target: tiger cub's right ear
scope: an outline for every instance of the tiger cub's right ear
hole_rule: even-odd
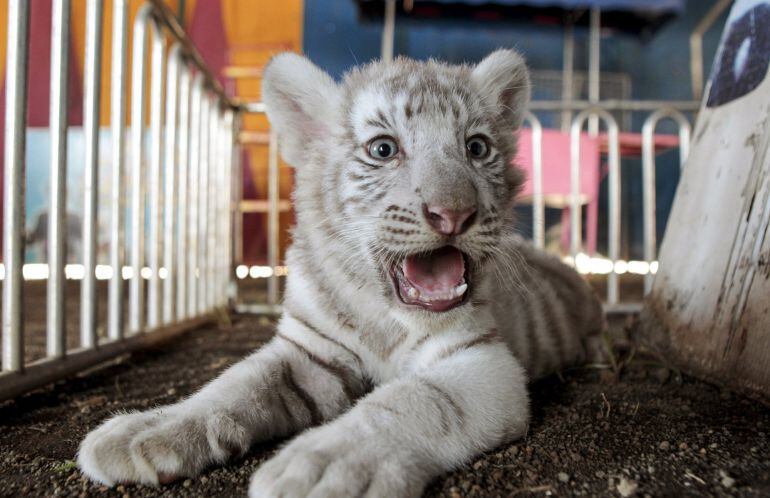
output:
[[[297,167],[307,160],[307,153],[312,142],[326,139],[335,124],[339,107],[340,89],[329,75],[304,57],[293,53],[282,53],[272,58],[264,70],[262,85],[262,96],[270,124],[277,132],[282,155],[285,161],[291,165]]]

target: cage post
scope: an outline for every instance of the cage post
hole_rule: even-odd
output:
[[[46,348],[48,357],[62,358],[66,352],[64,321],[64,293],[65,277],[64,270],[66,250],[66,176],[67,130],[69,29],[71,4],[69,0],[60,0],[52,4],[51,43],[51,55],[49,121],[51,143],[50,167],[49,171],[50,185],[49,192],[50,200],[48,218],[48,264],[49,274],[47,284],[47,333]]]
[[[612,115],[601,107],[589,107],[578,114],[573,121],[571,129],[570,168],[571,173],[570,242],[570,251],[575,265],[582,240],[580,189],[580,140],[581,130],[585,121],[593,116],[604,121],[608,131],[609,159],[608,191],[609,217],[608,255],[613,264],[619,259],[620,239],[620,166],[619,131],[617,123]],[[608,274],[607,293],[607,303],[613,305],[618,302],[619,294],[618,276],[614,269]]]
[[[269,135],[268,185],[268,200],[269,204],[268,225],[268,265],[271,269],[268,285],[268,303],[275,306],[278,302],[278,279],[275,270],[278,265],[279,253],[279,176],[278,149],[278,141],[277,134],[272,128]]]
[[[11,0],[8,5],[8,36],[6,66],[5,154],[4,161],[4,236],[3,259],[5,274],[3,282],[2,309],[2,371],[7,372],[17,372],[23,370],[23,295],[22,290],[24,247],[24,206],[27,99],[29,4],[28,0]]]
[[[223,168],[224,184],[225,192],[222,209],[222,218],[221,222],[225,236],[226,246],[223,252],[221,299],[221,305],[228,305],[230,285],[233,279],[233,263],[232,256],[233,252],[232,248],[233,244],[233,228],[231,212],[231,207],[233,204],[233,188],[234,138],[235,116],[233,110],[227,110],[225,114],[225,131],[223,143],[223,153],[225,160]]]
[[[200,73],[196,73],[192,86],[191,119],[189,156],[190,160],[188,181],[189,189],[188,204],[189,208],[187,221],[189,230],[188,237],[189,249],[187,253],[188,263],[188,292],[187,317],[198,315],[197,299],[198,287],[198,256],[199,180],[199,176],[201,157],[201,139],[200,135],[202,110],[202,100],[204,95],[203,84],[203,78]]]
[[[208,210],[208,199],[210,132],[210,102],[208,92],[204,90],[201,96],[200,127],[200,152],[198,198],[198,217],[195,221],[198,226],[198,246],[196,266],[197,287],[196,304],[196,314],[204,313],[205,309],[206,285],[206,269]]]
[[[217,212],[219,208],[218,196],[221,192],[220,184],[221,180],[220,165],[222,158],[220,152],[220,138],[222,126],[218,99],[215,99],[210,105],[209,127],[208,134],[210,144],[209,149],[208,174],[209,180],[206,186],[207,190],[208,206],[206,213],[206,244],[205,287],[205,310],[213,309],[217,289],[216,282],[215,262],[216,246],[218,237]]]
[[[145,113],[147,86],[146,81],[147,71],[146,62],[148,50],[147,39],[147,26],[152,14],[151,4],[144,4],[140,9],[134,22],[132,57],[132,85],[131,134],[132,138],[130,155],[131,193],[130,264],[132,272],[129,282],[129,331],[133,334],[140,332],[142,327],[144,311],[144,288],[141,276],[144,258],[144,222],[145,218],[144,187],[144,160],[143,162]]]
[[[83,119],[85,149],[84,154],[84,192],[83,249],[84,278],[81,287],[80,320],[80,346],[86,348],[94,348],[97,343],[97,302],[95,269],[96,265],[98,213],[99,151],[100,88],[103,20],[103,0],[89,0],[87,5],[86,24],[86,49],[84,69],[84,102]]]
[[[538,118],[532,112],[527,112],[525,119],[530,125],[532,135],[531,138],[532,142],[533,186],[533,237],[535,246],[541,249],[544,248],[545,235],[544,204],[542,178],[542,126]]]
[[[124,216],[125,201],[123,180],[125,157],[126,81],[126,68],[128,44],[128,0],[113,0],[113,24],[111,73],[111,137],[112,141],[110,239],[110,265],[112,269],[108,298],[108,335],[111,340],[121,339],[124,335],[123,296],[124,287],[122,273],[125,257],[124,241],[125,237]]]
[[[691,127],[686,117],[681,112],[669,107],[660,109],[651,114],[645,121],[642,128],[642,159],[643,195],[644,259],[650,265],[656,257],[657,248],[656,227],[655,155],[654,135],[656,127],[660,120],[667,118],[671,119],[677,123],[679,135],[680,163],[680,168],[684,167],[689,151],[689,143],[691,131]],[[644,276],[644,291],[645,295],[651,291],[654,276],[650,270]]]
[[[167,273],[163,281],[162,318],[162,324],[170,323],[174,318],[174,290],[176,282],[175,241],[177,231],[174,225],[177,188],[177,170],[176,165],[178,153],[177,135],[178,104],[180,91],[179,82],[179,76],[181,61],[181,47],[178,43],[174,43],[169,51],[167,67],[166,111],[165,122],[165,163],[163,183],[164,192],[163,197],[164,210],[163,217],[163,267]]]
[[[151,139],[149,173],[149,235],[148,239],[149,253],[149,263],[147,309],[147,327],[152,329],[158,327],[160,323],[160,280],[161,242],[161,211],[162,203],[161,178],[161,164],[163,160],[165,138],[163,130],[165,76],[165,38],[158,23],[153,23],[150,95],[150,131]]]
[[[181,68],[180,79],[179,124],[178,184],[176,227],[178,231],[176,250],[177,255],[176,270],[177,287],[176,292],[176,318],[180,319],[188,317],[187,299],[188,265],[188,222],[187,218],[188,196],[188,172],[190,164],[190,105],[191,76],[189,67],[185,65]]]

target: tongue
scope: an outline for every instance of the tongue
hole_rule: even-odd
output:
[[[462,253],[454,247],[448,246],[425,255],[410,256],[405,259],[403,265],[403,272],[406,279],[414,286],[421,290],[434,291],[445,291],[450,290],[462,283],[465,268]]]

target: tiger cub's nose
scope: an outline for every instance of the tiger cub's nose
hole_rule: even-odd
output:
[[[428,223],[434,231],[442,235],[458,235],[467,231],[475,219],[476,210],[475,206],[461,210],[455,210],[439,206],[429,206],[423,203],[423,213]]]

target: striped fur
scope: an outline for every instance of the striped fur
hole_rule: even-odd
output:
[[[284,308],[275,339],[178,405],[117,416],[90,433],[82,443],[78,461],[87,476],[108,484],[125,481],[153,483],[196,474],[206,466],[245,452],[254,442],[290,435],[309,427],[256,472],[249,492],[254,496],[418,496],[429,479],[505,441],[525,434],[529,419],[527,380],[583,361],[604,322],[600,305],[586,284],[573,271],[512,235],[511,201],[522,185],[522,173],[509,165],[516,152],[515,136],[529,93],[528,73],[519,54],[501,49],[473,67],[399,59],[390,64],[377,62],[351,71],[339,85],[303,57],[287,54],[277,57],[266,69],[263,92],[271,122],[279,134],[284,158],[297,167],[294,199],[298,221],[287,256],[289,268]],[[450,243],[466,254],[471,280],[466,303],[443,314],[407,307],[397,299],[389,271],[390,265],[408,255],[433,250]],[[469,230],[450,239],[431,230],[423,213],[423,202],[458,209],[477,204],[478,209]],[[379,160],[366,152],[369,142],[384,135],[397,139],[399,153],[392,160]],[[490,149],[485,158],[473,159],[465,152],[467,139],[483,135]]]

